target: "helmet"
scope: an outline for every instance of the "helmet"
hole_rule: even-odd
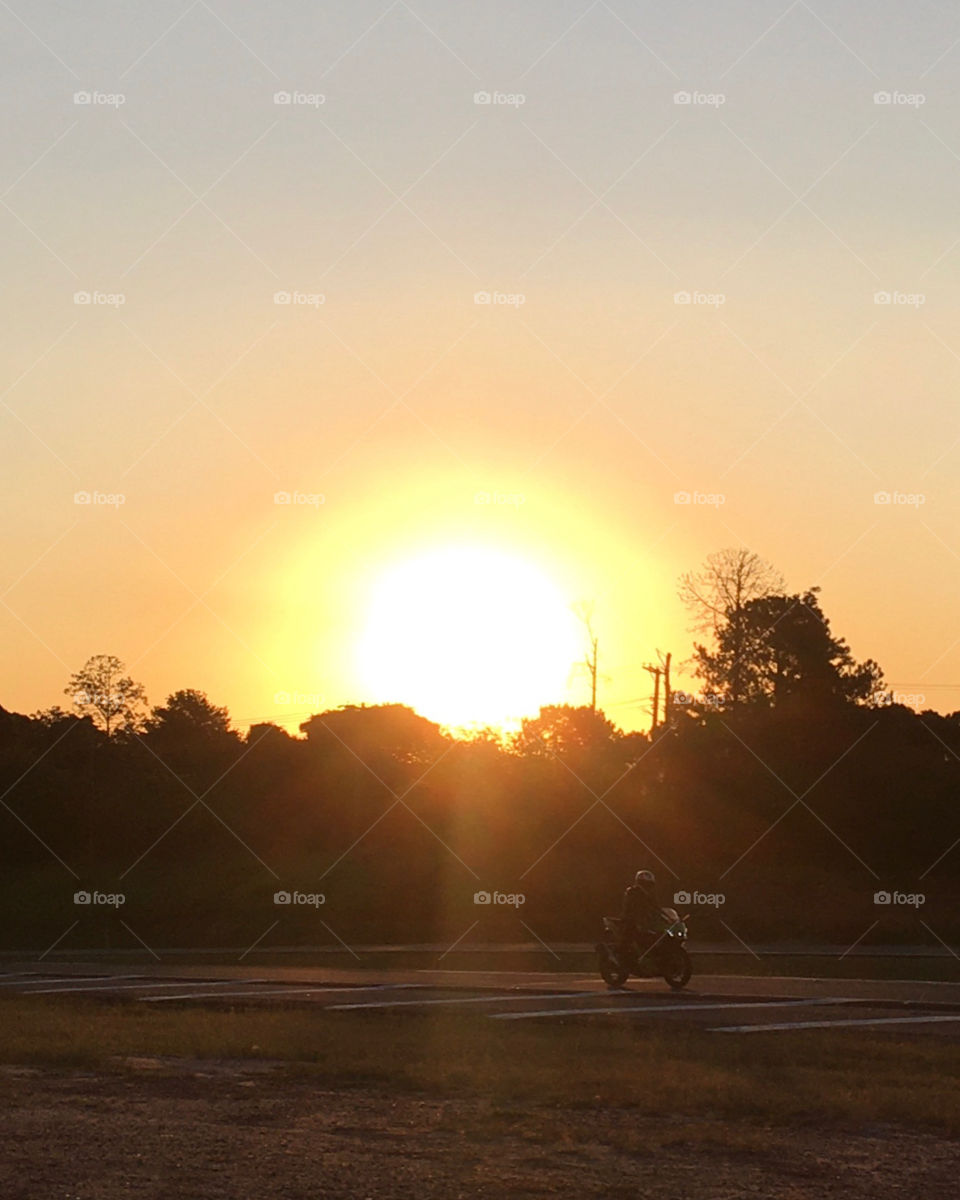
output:
[[[635,876],[635,884],[651,884],[655,883],[655,877],[652,871],[646,870],[639,870]]]

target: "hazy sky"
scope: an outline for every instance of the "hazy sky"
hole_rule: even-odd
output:
[[[960,406],[960,106],[960,11],[946,3],[736,3],[440,2],[99,4],[13,0],[0,8],[5,120],[0,137],[0,259],[3,265],[0,455],[6,520],[0,614],[4,707],[27,711],[59,702],[66,677],[92,653],[117,653],[158,702],[176,687],[200,687],[242,722],[371,698],[356,669],[366,606],[386,568],[442,546],[486,545],[535,565],[569,602],[594,599],[602,662],[601,701],[624,726],[646,725],[647,662],[658,647],[684,659],[692,644],[674,581],[713,549],[743,543],[777,564],[793,589],[820,583],[823,607],[859,657],[877,657],[892,684],[945,711],[960,707]],[[75,503],[76,492],[123,496],[120,503]],[[316,497],[316,503],[275,504],[276,491]],[[679,491],[724,502],[676,504]],[[585,700],[583,678],[557,699]],[[476,303],[478,291],[523,302]],[[514,499],[478,505],[478,491]],[[278,692],[318,698],[284,705]]]

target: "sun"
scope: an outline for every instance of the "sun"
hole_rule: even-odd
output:
[[[489,725],[510,729],[524,715],[535,714],[542,704],[564,702],[571,665],[581,652],[577,624],[566,597],[542,570],[530,562],[489,547],[453,546],[430,550],[385,570],[373,587],[364,628],[357,648],[359,674],[368,697],[379,702],[404,702],[424,716],[450,727]]]

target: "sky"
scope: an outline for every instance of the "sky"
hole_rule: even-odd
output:
[[[60,702],[68,676],[92,653],[118,654],[156,703],[179,687],[199,687],[243,724],[272,719],[294,729],[307,712],[348,703],[414,700],[435,719],[468,718],[472,671],[506,645],[511,611],[531,657],[529,687],[487,698],[475,718],[515,717],[536,702],[588,700],[581,634],[564,622],[572,604],[590,604],[600,646],[600,703],[623,728],[647,727],[650,677],[642,668],[661,650],[686,660],[693,640],[675,581],[719,547],[745,545],[776,565],[794,590],[817,585],[834,629],[920,707],[960,709],[959,537],[960,12],[943,3],[808,3],[441,2],[83,4],[12,1],[0,8],[6,122],[0,135],[0,261],[3,265],[0,422],[5,544],[0,589],[1,705],[26,713]],[[459,576],[440,628],[417,597],[445,595],[444,562]],[[444,697],[452,638],[474,647]],[[402,684],[419,663],[434,689]],[[370,670],[372,647],[383,647],[384,671]]]

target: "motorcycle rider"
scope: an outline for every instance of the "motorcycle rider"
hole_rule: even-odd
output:
[[[648,948],[658,937],[652,930],[660,914],[661,909],[656,892],[656,880],[653,872],[645,868],[636,872],[633,884],[628,886],[624,893],[621,913],[622,925],[622,939],[625,946],[634,943],[642,950]]]

